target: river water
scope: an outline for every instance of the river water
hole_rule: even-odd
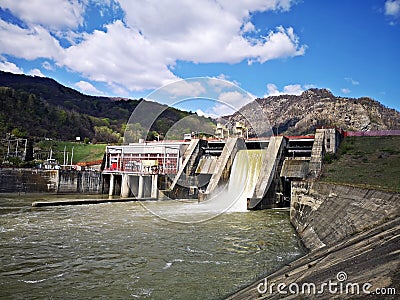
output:
[[[288,211],[272,210],[226,213],[208,218],[205,210],[181,209],[184,203],[177,201],[153,201],[151,205],[164,213],[161,219],[149,211],[148,207],[138,202],[110,203],[105,204],[35,208],[31,207],[32,201],[60,200],[77,196],[16,196],[1,195],[0,200],[0,299],[81,299],[85,298],[116,299],[216,299],[223,298],[243,286],[293,260],[304,253],[296,235],[289,222]],[[170,214],[204,214],[202,223],[172,222],[165,219]]]

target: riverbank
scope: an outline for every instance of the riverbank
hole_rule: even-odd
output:
[[[324,299],[338,298],[345,299],[365,298],[374,299],[396,299],[395,292],[400,293],[399,279],[400,209],[399,204],[400,194],[366,189],[345,185],[328,184],[319,182],[304,181],[292,183],[292,198],[290,216],[291,222],[310,253],[263,279],[232,295],[227,299],[291,299],[302,297]],[[341,283],[344,290],[336,291],[332,286],[333,292],[326,286],[330,281],[339,288]],[[361,288],[357,291],[345,290],[348,284]],[[306,283],[306,293],[302,293],[301,288]],[[292,283],[294,294],[287,289]],[[278,291],[277,285],[281,283],[282,293]],[[361,290],[365,283],[369,288],[365,291]],[[383,297],[375,293],[382,292],[387,294]],[[310,286],[316,290],[308,290]],[[296,291],[297,286],[301,289]]]

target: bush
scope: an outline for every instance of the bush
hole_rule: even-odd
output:
[[[331,164],[333,161],[338,159],[338,155],[336,153],[332,153],[328,152],[330,153],[326,153],[323,159],[323,162],[327,164]]]

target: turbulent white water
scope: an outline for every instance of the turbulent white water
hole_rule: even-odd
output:
[[[199,203],[192,201],[181,202],[180,200],[172,200],[182,203],[174,209],[173,213],[163,210],[156,202],[144,203],[143,205],[151,212],[160,217],[170,221],[185,223],[196,223],[205,221],[227,212],[247,212],[247,199],[252,197],[261,171],[263,156],[267,152],[264,150],[241,150],[237,153],[232,165],[229,182],[224,185],[217,188],[206,200]]]
[[[240,150],[236,155],[232,166],[230,178],[227,191],[225,197],[232,200],[232,205],[228,211],[235,212],[247,211],[247,199],[253,196],[253,195],[257,181],[260,175],[262,163],[262,157],[266,150]]]

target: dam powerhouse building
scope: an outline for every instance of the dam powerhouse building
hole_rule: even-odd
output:
[[[142,142],[119,146],[107,146],[106,151],[105,168],[103,172],[103,179],[102,190],[111,196],[118,195],[124,198],[133,197],[137,199],[188,198],[197,198],[201,201],[205,200],[215,191],[227,186],[232,177],[243,176],[242,172],[253,172],[251,183],[246,181],[247,197],[247,209],[256,209],[285,206],[289,204],[291,189],[291,181],[318,177],[321,170],[324,153],[335,153],[343,137],[337,129],[317,129],[314,136],[272,136],[268,138],[248,139],[237,137],[215,140],[190,139],[178,141]],[[239,153],[256,151],[260,152],[257,165],[251,162],[253,156],[249,156],[241,163],[256,166],[257,170],[244,169],[239,166],[233,167],[235,159],[239,160]]]

